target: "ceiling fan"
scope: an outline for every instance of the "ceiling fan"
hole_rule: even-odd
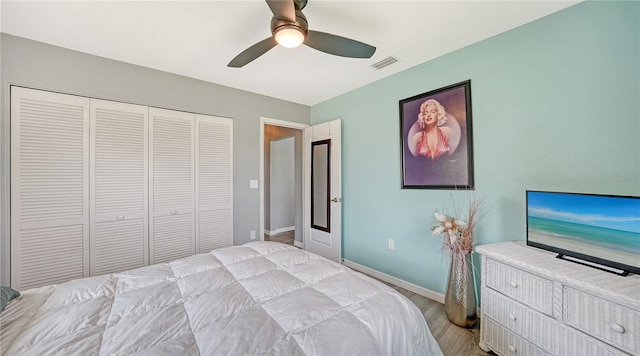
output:
[[[227,66],[237,68],[242,67],[259,57],[278,44],[288,48],[293,48],[303,44],[320,51],[334,55],[353,58],[370,58],[375,52],[377,48],[362,42],[323,32],[308,30],[308,22],[301,10],[306,6],[308,0],[265,0],[273,14],[271,22],[271,28],[272,36],[253,45],[236,56]]]

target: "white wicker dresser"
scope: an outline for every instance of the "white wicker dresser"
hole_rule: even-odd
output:
[[[624,277],[567,261],[555,258],[555,253],[527,246],[522,242],[505,242],[475,247],[475,251],[482,254],[481,321],[480,347],[486,351],[491,350],[500,355],[554,355],[558,356],[617,355],[640,355],[640,275],[631,275]]]

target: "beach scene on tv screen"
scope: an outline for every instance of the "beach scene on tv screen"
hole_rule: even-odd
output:
[[[527,222],[528,236],[529,241],[583,254],[640,268],[640,199],[635,198],[543,192],[528,192]]]

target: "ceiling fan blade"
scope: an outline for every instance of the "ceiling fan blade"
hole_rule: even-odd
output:
[[[256,59],[278,44],[272,36],[253,45],[242,52],[235,57],[227,66],[237,68],[242,67]]]
[[[271,10],[275,18],[291,22],[295,22],[296,16],[295,11],[294,0],[266,0],[267,3]]]
[[[370,58],[375,52],[377,48],[364,43],[343,37],[322,32],[309,30],[305,40],[304,44],[315,49],[329,54],[346,57],[355,58]]]

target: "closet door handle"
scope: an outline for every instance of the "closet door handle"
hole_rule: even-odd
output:
[[[116,217],[118,221],[121,221],[125,219],[125,216],[123,215],[119,215]]]
[[[518,287],[518,285],[515,281],[511,281],[510,284],[511,287],[516,288]]]
[[[177,214],[177,210],[171,210],[170,213],[172,215],[176,215]]]
[[[509,319],[513,321],[517,320],[516,319],[516,316],[513,314],[511,312],[508,316]]]
[[[625,333],[625,329],[622,325],[615,323],[610,323],[610,328],[615,332],[621,334]]]

